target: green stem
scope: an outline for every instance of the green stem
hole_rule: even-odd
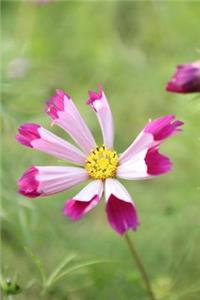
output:
[[[148,294],[150,300],[156,300],[156,298],[153,292],[151,285],[150,280],[145,269],[143,264],[139,256],[133,243],[129,237],[127,233],[125,233],[124,238],[125,236],[125,240],[131,253],[131,255],[138,269],[139,270]]]

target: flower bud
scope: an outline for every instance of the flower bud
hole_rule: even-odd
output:
[[[177,66],[177,69],[171,80],[167,83],[166,88],[166,90],[170,92],[181,93],[189,93],[200,92],[200,60],[193,63],[180,65]]]

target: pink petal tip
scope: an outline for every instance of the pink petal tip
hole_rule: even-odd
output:
[[[139,225],[139,222],[136,209],[132,203],[124,201],[118,198],[111,194],[106,205],[106,209],[108,220],[113,229],[119,234],[122,235],[127,231],[131,229],[136,230]]]
[[[57,119],[58,117],[58,112],[60,111],[64,111],[64,100],[67,99],[69,100],[70,98],[70,96],[63,91],[59,89],[57,89],[56,92],[56,94],[50,98],[51,99],[46,102],[46,106],[45,110],[52,118],[53,119]]]
[[[147,124],[143,132],[150,133],[153,135],[155,141],[160,141],[165,139],[175,134],[181,130],[179,127],[183,125],[184,123],[178,120],[175,120],[175,115],[166,115],[166,116],[156,119],[152,121]]]
[[[89,201],[82,201],[71,199],[66,202],[64,209],[64,215],[70,218],[71,220],[76,221],[80,219],[93,208],[97,205],[100,200],[99,196],[97,195],[96,195]]]
[[[145,162],[147,166],[147,173],[150,175],[157,176],[168,172],[171,171],[172,167],[172,163],[169,158],[159,153],[157,148],[152,148],[148,150],[148,151],[145,158]]]
[[[32,141],[40,138],[40,134],[39,134],[38,130],[40,127],[39,125],[32,123],[28,123],[21,125],[18,130],[19,134],[16,135],[16,140],[20,143],[28,147],[34,147],[31,144]]]
[[[30,198],[34,198],[39,196],[42,194],[37,191],[39,184],[39,183],[36,178],[36,176],[38,173],[38,172],[37,168],[33,166],[26,171],[18,181],[19,191],[19,193],[25,196]]]
[[[102,86],[100,85],[98,85],[99,91],[97,92],[92,91],[88,91],[89,98],[88,99],[86,102],[86,104],[91,105],[92,105],[94,101],[99,100],[102,98],[103,90]]]

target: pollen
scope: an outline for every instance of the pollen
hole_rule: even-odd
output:
[[[108,149],[103,145],[101,147],[97,147],[91,151],[86,160],[85,168],[87,171],[90,177],[94,179],[101,179],[103,180],[107,178],[112,177],[112,178],[116,176],[116,171],[118,166],[119,160],[118,156],[116,151]]]

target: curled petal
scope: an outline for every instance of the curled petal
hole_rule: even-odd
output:
[[[86,103],[91,106],[94,111],[96,114],[102,131],[104,144],[108,148],[112,148],[113,146],[114,134],[114,130],[112,114],[111,110],[106,97],[102,88],[101,86],[98,93],[91,91],[88,92],[89,96],[89,98]]]
[[[181,131],[181,130],[179,127],[183,125],[184,123],[175,119],[175,115],[166,115],[166,116],[156,119],[148,123],[145,127],[144,132],[152,134],[155,141],[161,141]]]
[[[19,133],[16,137],[17,141],[26,146],[34,148],[46,153],[50,154],[60,159],[63,159],[75,163],[84,165],[85,161],[85,154],[77,148],[71,144],[64,140],[47,130],[36,124],[27,124],[20,125]]]
[[[200,61],[199,61],[192,63],[188,64],[178,65],[176,71],[171,80],[167,83],[166,90],[170,92],[181,93],[189,93],[200,92]]]
[[[103,184],[101,180],[96,180],[91,182],[84,188],[74,197],[66,202],[64,210],[64,215],[68,216],[71,220],[78,220],[84,216],[86,214],[98,204],[101,198],[103,191]]]
[[[27,197],[32,198],[39,197],[41,194],[38,189],[39,185],[39,181],[36,178],[36,177],[38,173],[38,169],[35,167],[31,167],[26,171],[18,181],[19,191],[19,193]]]
[[[40,125],[32,123],[28,123],[21,125],[18,130],[20,134],[16,135],[16,140],[23,145],[27,146],[28,147],[33,147],[31,143],[35,140],[41,137],[40,136],[38,129],[40,128]]]
[[[67,102],[70,97],[68,94],[64,93],[64,91],[57,89],[55,95],[51,97],[52,98],[48,101],[47,102],[46,112],[50,115],[52,119],[57,119],[59,117],[58,113],[64,111],[65,107],[65,102]]]
[[[157,148],[152,148],[148,150],[146,155],[145,158],[145,162],[147,166],[147,173],[150,175],[157,176],[168,172],[171,171],[172,165],[172,163],[169,158],[159,153]]]
[[[70,188],[88,179],[88,175],[86,171],[82,168],[74,167],[57,167],[53,166],[49,167],[45,167],[35,166],[27,170],[18,181],[19,191],[22,195],[32,198],[40,196],[45,196],[61,192]]]
[[[136,230],[139,224],[139,220],[137,214],[136,207],[132,201],[131,197],[125,188],[120,182],[115,179],[108,178],[110,179],[106,179],[105,187],[106,207],[106,211],[109,223],[115,231],[121,235],[125,233],[128,229]]]
[[[75,105],[69,95],[65,94],[62,90],[56,90],[56,94],[47,102],[46,112],[50,115],[53,120],[53,124],[57,125],[64,129],[71,137],[84,151],[87,155],[91,150],[91,149],[95,148],[96,144],[93,137],[91,132],[81,116]]]

